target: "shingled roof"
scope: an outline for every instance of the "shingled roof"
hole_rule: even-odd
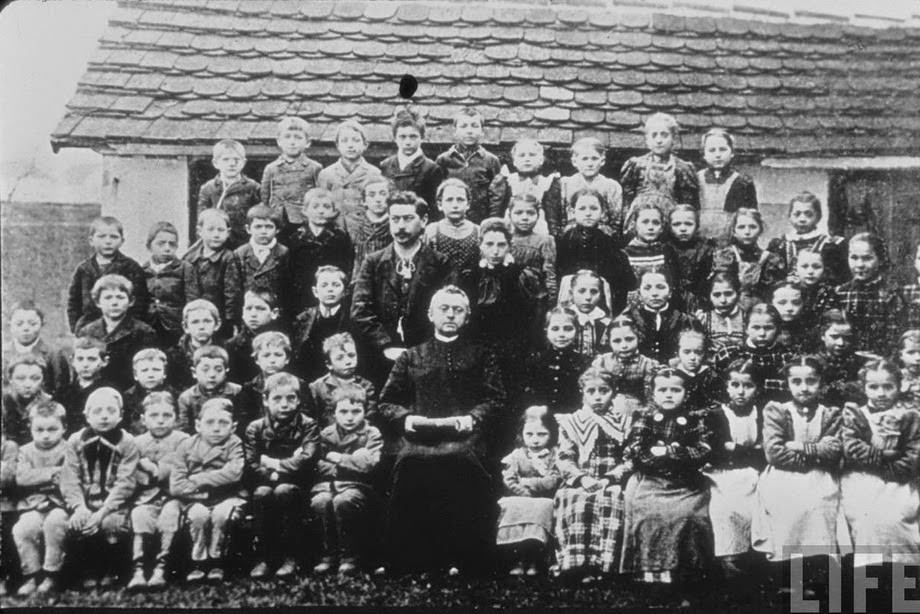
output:
[[[475,104],[485,116],[487,142],[510,142],[526,134],[560,146],[588,133],[619,147],[637,147],[641,141],[637,130],[644,115],[657,111],[674,113],[690,135],[718,125],[740,134],[746,149],[771,154],[843,153],[900,154],[920,149],[920,27],[868,28],[838,20],[827,23],[790,23],[766,10],[762,19],[677,15],[663,10],[667,2],[628,0],[573,0],[578,6],[532,1],[515,3],[386,1],[332,2],[301,0],[122,0],[52,138],[52,147],[88,147],[103,151],[139,145],[202,151],[217,138],[232,137],[250,144],[272,145],[275,119],[286,114],[300,115],[315,127],[318,140],[330,140],[335,123],[354,116],[366,124],[372,140],[389,140],[388,120],[398,104],[398,79],[408,72],[421,82],[414,101],[429,114],[429,142],[449,142],[451,117],[462,105]]]

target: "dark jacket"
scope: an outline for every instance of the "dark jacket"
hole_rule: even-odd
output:
[[[100,267],[94,255],[83,261],[74,271],[69,289],[67,307],[67,316],[71,331],[75,333],[88,322],[100,317],[101,313],[92,300],[91,291],[94,284],[102,276],[108,274],[122,275],[131,281],[134,287],[134,303],[129,312],[141,318],[146,314],[149,297],[146,284],[146,276],[141,264],[117,251],[111,262],[104,268]]]
[[[206,505],[214,505],[230,497],[244,497],[246,493],[242,483],[245,464],[242,441],[236,435],[232,435],[221,444],[211,445],[198,435],[194,435],[180,442],[175,453],[173,468],[170,474],[170,494],[181,502],[191,503],[200,502]],[[189,478],[196,476],[194,482]]]
[[[758,202],[755,185],[752,176],[739,172],[726,193],[722,211],[732,213],[741,208],[747,208],[758,209]],[[718,180],[712,170],[707,168],[697,172],[697,180],[701,191],[705,188],[704,184],[711,185],[717,185],[722,184],[731,177],[735,169],[726,166]]]
[[[150,300],[144,320],[157,331],[165,331],[174,335],[181,335],[182,327],[182,310],[185,304],[200,297],[201,293],[194,267],[186,261],[176,259],[166,264],[160,271],[155,271],[150,261],[143,266]]]
[[[559,236],[565,224],[566,214],[562,198],[561,180],[558,176],[546,177],[542,175],[537,175],[532,178],[528,177],[523,177],[516,173],[511,178],[499,173],[493,180],[490,186],[490,204],[489,215],[495,217],[505,217],[512,198],[515,194],[511,182],[514,181],[516,186],[521,186],[520,193],[532,193],[539,201],[549,233],[553,237]],[[548,187],[540,193],[540,189],[544,184]]]
[[[29,418],[29,414],[32,408],[50,402],[51,398],[48,394],[40,391],[37,396],[27,400],[14,395],[10,390],[2,394],[2,431],[4,436],[18,445],[24,445],[32,440]]]
[[[721,406],[713,406],[704,413],[708,426],[712,453],[710,457],[710,462],[713,467],[721,469],[729,469],[751,467],[761,471],[767,466],[763,448],[763,418],[759,409],[754,407],[750,410],[756,414],[757,434],[757,440],[748,445],[743,445],[736,443],[732,451],[726,450],[725,443],[733,441],[730,425],[725,413],[731,410]]]
[[[255,288],[263,288],[274,292],[278,298],[282,313],[288,312],[292,295],[291,283],[292,279],[290,253],[287,247],[277,242],[261,265],[248,242],[234,252],[241,266],[243,292]]]
[[[46,363],[43,369],[43,389],[53,396],[60,390],[67,386],[71,380],[72,374],[67,355],[61,350],[52,346],[39,338],[27,353],[37,357]],[[4,385],[8,383],[7,369],[12,360],[20,356],[11,340],[10,342],[2,345],[2,378]]]
[[[381,435],[378,429],[365,423],[363,427],[347,433],[334,424],[321,430],[316,475],[316,482],[312,489],[312,493],[334,490],[350,486],[370,486],[372,481],[372,472],[379,463],[383,444]],[[338,463],[333,463],[325,459],[325,455],[330,452],[337,452],[343,456]]]
[[[291,371],[308,382],[312,381],[326,372],[325,354],[322,349],[323,340],[333,334],[346,332],[351,334],[355,340],[358,354],[358,372],[364,371],[366,366],[365,361],[368,357],[368,353],[362,342],[360,330],[351,318],[350,305],[346,300],[340,306],[337,312],[329,318],[320,317],[318,306],[309,307],[299,314],[293,322],[291,338],[292,352],[290,367]]]
[[[575,273],[581,269],[593,270],[610,284],[611,292],[612,314],[617,314],[625,307],[628,292],[637,288],[638,282],[626,254],[616,246],[615,240],[597,228],[576,226],[563,232],[557,242],[557,264],[558,278]]]
[[[469,220],[477,224],[489,216],[489,188],[491,183],[501,170],[501,163],[498,157],[484,149],[481,145],[467,155],[461,152],[456,144],[436,157],[436,163],[440,168],[444,178],[457,178],[465,182],[470,190],[470,197],[469,210],[467,216]]]
[[[383,176],[393,181],[399,191],[412,191],[428,203],[429,207],[428,215],[431,220],[437,211],[436,202],[436,190],[443,178],[443,170],[433,161],[423,154],[413,159],[407,167],[403,169],[399,168],[398,156],[394,154],[380,162],[379,168]]]
[[[64,407],[66,412],[65,429],[66,433],[73,433],[85,426],[84,410],[86,401],[89,395],[98,388],[107,387],[113,387],[113,384],[99,377],[85,387],[82,388],[76,375],[71,382],[56,393],[54,399]]]
[[[248,234],[246,230],[247,220],[246,215],[249,209],[261,201],[260,190],[260,183],[242,174],[241,179],[225,187],[219,175],[204,184],[199,191],[197,206],[198,213],[207,208],[218,208],[224,210],[228,214],[230,235],[225,246],[230,249],[235,249],[248,241]]]
[[[144,399],[149,395],[156,392],[166,392],[171,396],[174,402],[177,402],[178,396],[176,389],[165,383],[150,390],[142,388],[139,384],[135,384],[122,393],[123,401],[123,417],[121,426],[131,434],[136,436],[145,433],[147,430],[142,421],[142,417],[144,412],[143,405]]]
[[[324,227],[319,235],[314,235],[311,229],[304,223],[290,239],[291,274],[293,281],[291,306],[292,314],[299,313],[305,308],[316,304],[317,300],[311,291],[315,283],[315,272],[319,266],[330,265],[338,267],[348,276],[352,272],[354,253],[351,240],[346,232],[335,226]]]
[[[294,484],[307,488],[316,463],[319,440],[319,428],[314,420],[297,411],[289,424],[282,424],[266,416],[253,421],[247,426],[243,443],[246,465],[245,479],[248,486],[253,487],[260,485],[282,483]],[[259,460],[262,455],[281,460],[276,483],[271,478],[272,471],[266,469],[261,466]]]
[[[207,256],[203,256],[203,246],[198,244],[185,254],[183,259],[191,264],[200,290],[200,298],[211,301],[217,308],[222,320],[221,325],[222,332],[232,330],[233,325],[239,322],[241,314],[243,290],[242,268],[238,259],[231,249],[224,248]]]
[[[635,321],[639,340],[639,353],[664,364],[677,354],[678,344],[678,333],[683,329],[690,327],[696,321],[693,317],[670,307],[660,313],[661,320],[660,327],[657,323],[656,314],[646,309],[641,304],[628,309],[625,314]]]
[[[303,153],[297,158],[291,161],[286,160],[284,156],[280,156],[264,168],[260,189],[262,203],[275,209],[283,212],[286,225],[296,226],[303,222],[302,210],[303,198],[307,191],[316,186],[319,173],[322,169],[321,165]]]
[[[101,370],[100,377],[111,382],[118,390],[124,390],[133,384],[133,358],[135,353],[142,349],[157,347],[157,337],[155,332],[149,325],[134,318],[129,314],[111,331],[107,331],[105,323],[102,317],[89,323],[78,331],[79,335],[92,337],[103,341],[106,345],[106,350],[108,357],[108,364]]]

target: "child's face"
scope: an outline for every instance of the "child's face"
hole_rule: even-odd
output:
[[[518,145],[514,148],[513,161],[514,166],[519,173],[526,174],[533,174],[539,171],[544,162],[542,150],[534,143],[524,143]]]
[[[670,215],[670,227],[671,233],[676,240],[683,242],[688,241],[695,236],[697,229],[697,222],[696,217],[692,212],[684,211],[676,211]]]
[[[344,129],[339,134],[336,143],[337,150],[343,159],[353,162],[359,160],[362,156],[367,147],[364,137],[357,131],[350,129]]]
[[[655,377],[653,384],[653,397],[656,404],[664,411],[672,411],[680,408],[683,404],[686,394],[686,390],[685,385],[682,379],[678,377]]]
[[[557,314],[550,317],[547,327],[547,338],[549,342],[554,348],[561,349],[570,346],[576,339],[577,329],[575,324],[568,316]]]
[[[609,409],[614,393],[612,387],[605,381],[601,379],[589,379],[582,384],[582,403],[583,407],[590,409],[595,413],[603,413]]]
[[[368,211],[377,217],[385,217],[387,214],[387,200],[389,196],[389,189],[386,182],[368,184],[365,188],[365,192],[364,203]]]
[[[117,398],[113,394],[103,393],[105,394],[92,395],[88,401],[84,413],[87,424],[93,431],[101,433],[109,431],[117,427],[120,422],[122,417],[120,404]]]
[[[264,399],[265,405],[269,414],[273,419],[285,422],[291,419],[297,413],[300,400],[299,397],[299,390],[292,386],[276,386],[264,394]]]
[[[400,153],[404,156],[409,157],[414,155],[420,147],[422,140],[420,132],[414,126],[401,126],[395,131],[394,140]]]
[[[255,355],[255,361],[262,374],[266,376],[282,371],[287,365],[289,361],[288,353],[281,347],[270,345],[265,345]]]
[[[907,339],[899,352],[899,356],[902,363],[907,370],[913,373],[920,371],[920,343]]]
[[[257,330],[265,326],[277,318],[279,313],[277,308],[271,308],[268,303],[256,294],[248,293],[244,297],[243,315],[242,319],[247,328],[253,331]]]
[[[735,239],[745,245],[752,245],[756,243],[761,233],[761,228],[758,222],[754,219],[748,216],[743,215],[738,217],[734,226],[733,231]]]
[[[150,250],[152,258],[157,261],[162,262],[168,261],[175,257],[178,247],[178,238],[174,233],[162,231],[155,235],[150,245]]]
[[[276,143],[284,155],[291,158],[301,155],[309,146],[310,142],[306,134],[299,130],[286,130],[277,138]]]
[[[194,342],[199,345],[209,344],[218,327],[218,324],[213,315],[208,309],[197,309],[188,312],[185,317],[183,324],[184,332],[189,335]]]
[[[444,336],[451,337],[456,336],[465,324],[469,314],[469,305],[460,294],[440,294],[437,301],[433,301],[429,310],[429,319],[432,323],[436,332]]]
[[[230,179],[235,179],[240,175],[247,159],[231,149],[225,149],[216,156],[212,158],[212,164],[219,172],[221,176]]]
[[[788,287],[780,287],[773,292],[772,300],[772,304],[778,311],[783,322],[793,322],[801,315],[804,305],[803,299],[800,291],[794,288]]]
[[[215,251],[221,249],[226,242],[229,236],[229,228],[226,221],[220,218],[213,218],[199,225],[199,235],[205,247]]]
[[[447,220],[457,223],[465,219],[469,206],[466,190],[459,187],[453,186],[447,186],[442,193],[441,198],[438,202],[438,207],[442,212]]]
[[[756,347],[770,347],[774,342],[778,332],[776,324],[770,316],[763,314],[755,314],[750,317],[746,331],[747,336],[752,345]]]
[[[818,284],[822,279],[824,275],[825,269],[820,253],[809,251],[802,251],[798,253],[796,261],[796,275],[801,282],[806,285],[811,286]]]
[[[10,385],[15,396],[24,399],[30,399],[35,397],[41,391],[43,382],[43,372],[40,366],[36,365],[31,365],[23,364],[16,367],[10,375]]]
[[[712,305],[715,310],[719,312],[726,313],[734,309],[738,301],[738,293],[731,284],[723,282],[719,282],[713,284],[709,297]]]
[[[727,384],[727,391],[730,404],[733,408],[745,408],[751,404],[757,392],[757,386],[750,374],[744,374],[731,372]]]
[[[502,232],[494,231],[490,231],[483,234],[480,240],[480,250],[482,258],[486,260],[491,266],[498,266],[502,264],[509,251],[510,247],[508,239]]]
[[[339,274],[329,273],[319,273],[316,278],[316,284],[313,288],[313,293],[321,305],[331,308],[341,303],[345,290],[345,285]]]
[[[663,231],[663,222],[661,214],[655,210],[647,209],[639,212],[636,218],[635,224],[637,236],[641,239],[649,242],[656,241],[660,238]]]
[[[363,425],[365,417],[365,410],[362,403],[346,399],[337,402],[334,412],[334,419],[339,428],[346,432],[351,432],[358,429]]]
[[[122,289],[104,289],[100,292],[97,304],[103,316],[112,320],[119,320],[125,316],[132,302],[130,296]]]
[[[571,160],[572,164],[581,175],[586,178],[591,179],[598,175],[604,163],[604,157],[602,153],[590,147],[581,147],[573,151]]]
[[[671,290],[666,278],[662,273],[647,273],[642,276],[639,291],[639,297],[644,306],[653,310],[660,310],[666,306],[671,294]]]
[[[808,405],[818,400],[821,387],[821,379],[813,368],[809,366],[793,366],[789,370],[787,382],[792,398],[801,405]]]
[[[13,312],[10,322],[10,331],[13,338],[16,342],[22,345],[27,346],[37,341],[43,324],[41,318],[37,312],[30,310],[21,309]]]
[[[716,135],[706,139],[703,151],[704,160],[709,167],[718,170],[724,169],[731,161],[733,156],[732,148],[724,137]]]
[[[869,244],[863,241],[857,241],[850,244],[849,249],[848,261],[851,272],[854,278],[858,280],[870,280],[876,276],[880,268],[880,261],[878,256]]]
[[[47,450],[52,448],[60,442],[64,435],[64,428],[62,422],[59,418],[51,416],[36,416],[31,422],[30,429],[33,442],[38,449]]]
[[[795,202],[792,205],[789,215],[790,224],[797,234],[805,234],[811,232],[817,227],[818,219],[818,215],[811,203]]]
[[[601,302],[601,284],[600,280],[586,277],[580,277],[573,283],[572,292],[572,301],[574,306],[582,313],[589,313]]]
[[[165,366],[161,360],[143,360],[138,362],[134,366],[134,379],[140,386],[146,390],[151,390],[163,384],[165,380]]]
[[[655,120],[647,123],[645,131],[646,144],[649,150],[654,154],[660,156],[665,156],[669,154],[673,146],[674,136],[670,128],[667,123],[661,120]]]
[[[277,227],[273,221],[269,219],[260,219],[256,218],[247,224],[246,229],[254,243],[258,245],[268,245],[275,239],[277,232]]]
[[[518,204],[514,204],[510,210],[509,216],[512,224],[516,231],[522,234],[528,234],[532,232],[538,220],[539,215],[535,207],[525,202],[521,202]]]
[[[873,409],[884,410],[891,408],[897,400],[899,393],[899,389],[896,380],[891,374],[884,370],[873,370],[866,373],[864,388],[868,403]]]
[[[79,348],[74,351],[72,362],[74,370],[79,379],[86,381],[94,380],[107,363],[107,359],[102,356],[100,350],[95,348],[79,349]]]
[[[548,429],[538,420],[529,420],[523,425],[522,432],[522,440],[526,448],[532,451],[544,450],[547,446],[551,435]]]
[[[479,115],[473,116],[462,114],[455,119],[455,137],[457,142],[465,146],[471,147],[477,145],[480,141],[483,135],[482,119]]]
[[[704,345],[703,340],[695,336],[684,336],[679,343],[678,352],[677,356],[681,366],[690,373],[694,373],[702,366],[704,357]]]
[[[193,374],[198,385],[204,390],[210,391],[215,389],[222,385],[226,380],[227,372],[226,365],[222,359],[216,358],[202,357],[192,370]]]
[[[826,352],[832,356],[839,357],[849,353],[852,343],[852,327],[848,324],[830,324],[822,334],[822,339]]]
[[[176,428],[177,422],[177,417],[175,409],[170,405],[165,403],[148,406],[145,410],[142,416],[142,422],[151,435],[157,438],[161,438],[167,436]]]
[[[309,223],[315,226],[325,226],[334,217],[336,210],[331,197],[326,195],[318,195],[313,197],[309,204],[304,206],[303,212]]]
[[[196,421],[196,432],[208,443],[212,445],[218,445],[226,441],[231,435],[235,427],[235,423],[231,414],[227,411],[223,409],[215,407],[211,407],[203,409]]]
[[[357,353],[354,344],[344,343],[340,347],[332,348],[327,358],[329,371],[335,376],[345,378],[349,378],[354,375],[357,365]]]
[[[625,357],[630,356],[636,352],[638,348],[638,338],[636,333],[631,327],[620,327],[612,328],[609,333],[608,342],[612,352],[615,356]]]
[[[103,225],[96,229],[90,238],[90,244],[96,254],[100,255],[107,258],[112,257],[120,248],[123,242],[123,238],[117,227]]]
[[[580,226],[593,228],[597,226],[600,221],[602,209],[600,203],[596,197],[589,195],[583,195],[574,203],[573,210],[573,217],[576,224]]]

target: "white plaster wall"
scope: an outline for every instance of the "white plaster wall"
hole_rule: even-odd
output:
[[[108,156],[103,157],[102,215],[112,215],[123,223],[125,230],[125,242],[122,252],[143,263],[147,258],[145,243],[147,232],[154,222],[165,221],[173,223],[180,232],[180,254],[187,246],[188,210],[188,164],[185,156],[155,158],[140,156]]]
[[[798,193],[806,190],[815,194],[821,201],[824,213],[820,227],[826,229],[829,174],[825,169],[778,169],[768,168],[757,165],[739,165],[739,170],[749,174],[753,177],[757,191],[759,206],[766,222],[766,230],[761,242],[764,247],[769,239],[784,233],[787,225],[788,202]]]

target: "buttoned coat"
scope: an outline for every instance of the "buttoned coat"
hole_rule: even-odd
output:
[[[200,290],[200,297],[213,303],[221,317],[222,331],[232,330],[233,324],[239,322],[241,315],[243,288],[243,278],[241,265],[234,252],[226,247],[205,256],[203,252],[203,245],[197,244],[182,258],[192,265],[197,283]]]
[[[248,241],[248,234],[246,230],[247,220],[246,215],[249,208],[261,202],[260,183],[242,174],[238,180],[226,186],[219,175],[204,183],[199,192],[197,206],[198,215],[206,208],[218,208],[225,211],[229,218],[229,237],[225,246],[230,249],[235,249]]]
[[[128,312],[142,318],[147,311],[149,296],[145,282],[146,277],[141,264],[117,251],[111,262],[103,268],[99,264],[94,255],[80,263],[73,274],[68,294],[67,309],[67,316],[71,331],[75,333],[88,322],[100,317],[101,313],[93,301],[91,291],[94,284],[102,275],[113,274],[122,275],[132,282],[134,293],[134,302]]]
[[[215,445],[210,444],[199,435],[195,435],[180,442],[176,450],[169,483],[170,494],[181,501],[188,503],[199,502],[206,505],[212,505],[231,497],[246,497],[242,483],[245,461],[242,441],[236,435],[232,435],[222,443]]]
[[[109,360],[100,373],[100,378],[109,381],[119,390],[123,390],[131,386],[133,382],[133,358],[135,353],[142,349],[157,347],[157,337],[154,329],[144,322],[136,319],[129,314],[124,317],[113,330],[108,331],[103,318],[92,321],[78,331],[78,335],[91,337],[101,340],[106,344],[106,351]]]
[[[383,176],[393,181],[399,191],[412,191],[428,203],[429,207],[428,215],[430,220],[437,210],[436,205],[436,191],[438,186],[443,179],[443,171],[435,162],[423,154],[416,157],[404,168],[400,169],[398,156],[394,154],[384,159],[380,164],[380,170]]]
[[[315,421],[298,411],[292,418],[290,424],[283,424],[267,416],[252,421],[246,428],[243,444],[246,463],[246,481],[252,487],[260,485],[284,483],[307,487],[316,462],[319,443],[319,429]],[[259,463],[262,455],[279,460],[278,481],[271,480],[272,470],[268,470]]]
[[[304,220],[302,213],[303,198],[307,191],[317,186],[318,176],[323,167],[303,153],[295,159],[289,160],[282,156],[267,165],[264,170],[260,188],[262,203],[274,209],[282,211],[287,225],[294,226],[302,224]]]

